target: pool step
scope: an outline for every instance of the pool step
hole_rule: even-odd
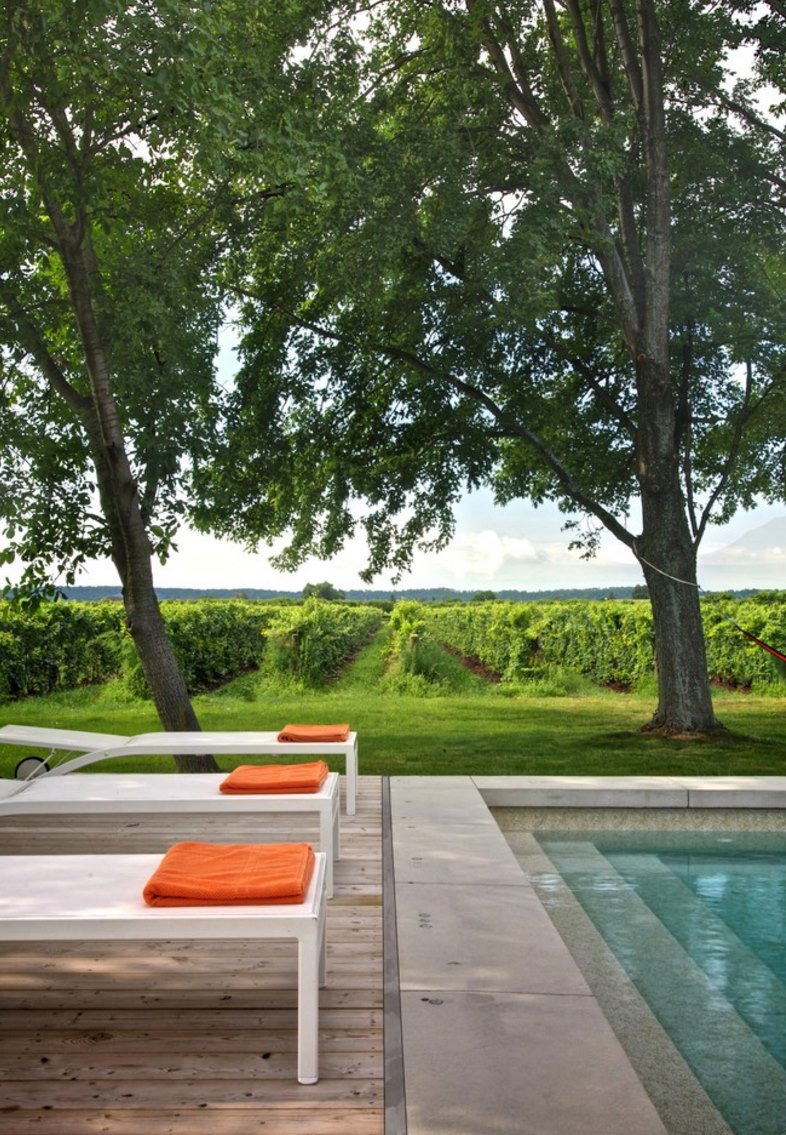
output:
[[[786,989],[721,920],[715,917],[682,881],[654,855],[601,854],[592,842],[544,840],[544,849],[684,1057],[731,1128],[741,1135],[783,1135],[786,1110],[786,1072],[741,1016],[727,996],[716,988],[708,975],[712,970],[713,957],[703,956],[707,973],[691,957],[691,918],[710,933],[717,946],[715,965],[727,975],[734,970],[734,980],[726,984],[742,992],[742,966],[749,966],[759,985],[765,987],[781,1027],[786,1019]],[[643,877],[637,892],[623,876],[630,875],[634,860]]]
[[[688,862],[671,864],[657,856],[631,856],[616,853],[606,854],[613,866],[627,879],[636,878],[639,895],[688,953],[696,965],[705,973],[714,989],[730,1003],[774,1057],[783,1065],[786,1048],[786,986],[745,940],[746,928],[742,919],[739,933],[709,907],[684,880],[680,870],[691,870]],[[753,889],[753,879],[746,879],[756,871],[755,865],[742,864],[735,867],[735,879]],[[717,861],[717,886],[728,885],[721,862]],[[702,873],[706,873],[713,862],[702,855],[698,860]],[[737,876],[740,870],[745,874],[742,880]]]

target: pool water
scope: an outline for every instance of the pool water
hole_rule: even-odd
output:
[[[784,834],[674,833],[538,833],[539,843],[735,1135],[786,1135],[786,838]]]

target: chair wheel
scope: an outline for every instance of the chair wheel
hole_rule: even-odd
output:
[[[39,757],[29,756],[20,760],[15,769],[13,778],[25,780],[30,778],[35,775],[41,766],[47,763]]]

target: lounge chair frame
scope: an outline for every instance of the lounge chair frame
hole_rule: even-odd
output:
[[[98,773],[77,777],[55,776],[51,773],[22,782],[12,781],[0,782],[0,787],[10,794],[0,793],[0,816],[50,814],[170,814],[218,814],[228,819],[243,814],[317,813],[319,821],[319,848],[326,854],[326,885],[328,898],[333,897],[334,877],[334,860],[340,858],[339,773],[329,773],[320,789],[313,793],[274,793],[222,794],[218,788],[226,774],[137,773]]]
[[[297,1079],[304,1085],[318,1082],[318,1015],[319,989],[326,981],[325,903],[326,855],[319,851],[305,901],[298,904],[163,907],[149,907],[143,902],[142,890],[161,860],[160,855],[43,855],[3,857],[3,886],[0,895],[0,941],[98,940],[295,939],[298,944],[298,1040]]]
[[[50,749],[50,756],[45,760],[46,770],[34,774],[36,779],[64,774],[98,761],[115,757],[133,757],[155,755],[214,754],[293,756],[313,755],[318,757],[343,756],[346,762],[346,811],[349,816],[355,814],[358,770],[358,741],[356,732],[350,732],[346,741],[297,743],[278,741],[276,732],[218,731],[190,732],[159,732],[129,736],[10,724],[0,728],[0,744],[11,744]],[[55,766],[51,762],[53,755],[62,750],[81,753]]]

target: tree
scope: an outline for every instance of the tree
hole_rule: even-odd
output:
[[[314,597],[330,601],[342,600],[346,598],[345,593],[337,589],[330,583],[326,581],[318,584],[306,584],[303,589],[302,593],[304,598]]]
[[[292,566],[308,554],[329,555],[361,524],[370,540],[369,576],[388,563],[405,571],[414,545],[443,547],[452,533],[452,506],[466,488],[490,483],[500,499],[552,500],[595,526],[576,535],[589,555],[603,527],[627,546],[642,566],[653,608],[660,701],[649,727],[668,733],[697,733],[718,728],[709,691],[696,574],[696,551],[711,519],[724,520],[761,493],[783,493],[784,398],[782,169],[779,142],[754,113],[751,86],[740,80],[730,95],[726,54],[746,38],[745,16],[724,7],[640,0],[513,0],[376,4],[372,18],[324,48],[326,65],[348,64],[325,118],[344,132],[345,167],[294,233],[261,228],[238,286],[245,299],[245,365],[233,397],[232,428],[223,441],[237,477],[220,483],[204,516],[234,536],[270,535],[291,525],[291,543],[281,562]],[[259,471],[281,487],[266,515],[253,514]],[[273,441],[253,428],[263,405],[276,427]]]
[[[176,730],[200,728],[165,632],[153,584],[152,556],[165,557],[188,506],[192,468],[206,459],[215,426],[218,390],[214,370],[217,330],[223,315],[222,264],[267,204],[295,184],[304,149],[278,98],[289,80],[283,66],[317,4],[290,4],[285,12],[247,0],[143,0],[130,6],[111,0],[65,5],[49,0],[4,0],[0,49],[0,392],[3,413],[0,428],[0,509],[9,543],[3,558],[25,564],[19,588],[38,591],[49,586],[51,571],[69,584],[86,558],[110,554],[122,584],[127,623],[163,726]],[[215,767],[211,759],[187,758],[184,767]]]

